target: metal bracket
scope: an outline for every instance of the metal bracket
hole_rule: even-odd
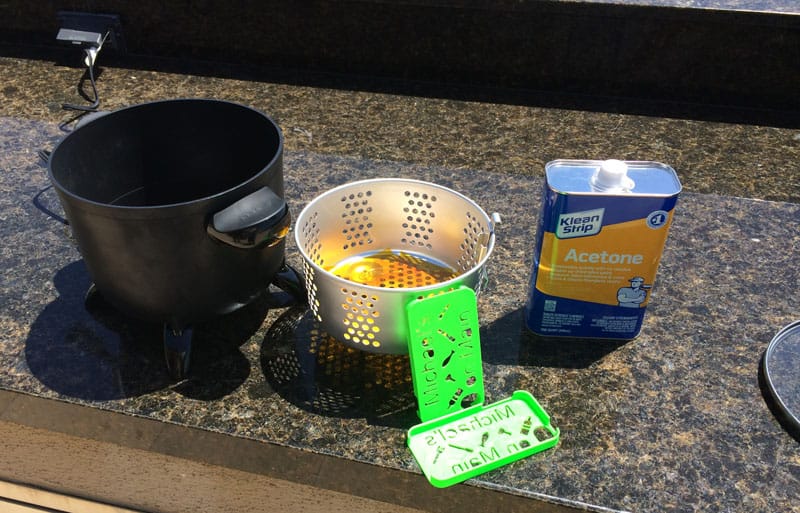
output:
[[[58,11],[57,16],[60,27],[57,36],[57,40],[76,45],[98,49],[102,46],[114,48],[117,54],[125,54],[127,50],[122,31],[121,21],[119,15],[113,14],[90,13],[73,11]]]

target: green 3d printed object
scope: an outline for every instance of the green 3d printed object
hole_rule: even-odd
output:
[[[406,308],[409,330],[409,352],[414,392],[417,398],[419,418],[423,421],[434,419],[484,401],[484,387],[476,296],[472,289],[465,286],[440,294],[418,299],[409,303]]]
[[[512,397],[487,406],[477,405],[437,419],[414,426],[408,432],[407,443],[421,469],[431,484],[440,488],[450,486],[557,445],[560,430],[551,426],[549,416],[530,393],[523,391],[515,391]]]

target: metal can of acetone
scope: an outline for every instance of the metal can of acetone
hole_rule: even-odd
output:
[[[541,216],[525,314],[526,326],[536,334],[548,337],[593,338],[629,340],[639,335],[681,186],[674,168],[657,162],[608,160],[556,160],[546,164]]]

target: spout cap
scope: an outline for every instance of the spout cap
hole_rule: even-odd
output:
[[[620,160],[610,159],[603,162],[591,179],[591,185],[594,190],[600,192],[627,192],[634,188],[635,183],[627,175],[628,168],[626,163]]]

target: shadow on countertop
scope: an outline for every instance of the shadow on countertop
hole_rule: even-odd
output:
[[[582,369],[590,366],[626,344],[624,340],[606,340],[542,337],[528,330],[523,319],[523,310],[521,308],[499,318],[484,329],[481,334],[484,361],[492,364],[531,367],[547,367],[569,369]]]
[[[202,400],[219,399],[239,387],[249,376],[250,364],[239,348],[259,327],[269,307],[268,299],[259,300],[233,313],[218,319],[211,326],[197,325],[194,331],[192,367],[186,380],[177,384],[170,379],[164,360],[161,324],[132,320],[121,314],[97,294],[86,297],[91,281],[83,261],[78,260],[55,272],[54,281],[59,296],[44,308],[31,327],[24,349],[27,363],[32,374],[47,387],[63,396],[90,401],[103,401],[135,397],[169,388],[187,397]]]
[[[417,422],[415,414],[416,401],[413,390],[408,355],[378,354],[350,348],[322,331],[306,307],[293,307],[284,312],[270,327],[261,346],[261,367],[270,387],[292,404],[311,413],[338,418],[365,418],[373,424],[406,428]]]

